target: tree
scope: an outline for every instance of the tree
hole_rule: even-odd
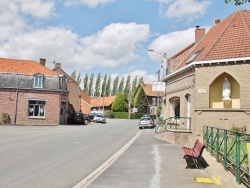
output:
[[[120,82],[118,90],[118,93],[123,93],[124,95],[124,76],[123,76]]]
[[[80,85],[81,81],[81,74],[79,73],[76,80],[77,84]]]
[[[86,73],[84,78],[83,81],[83,91],[87,93],[88,94],[89,94],[88,91],[89,93],[88,86],[88,80],[89,78],[88,73]]]
[[[122,93],[118,93],[116,96],[116,97],[113,103],[112,102],[111,110],[114,112],[127,112],[127,105],[125,97]]]
[[[133,81],[132,84],[132,93],[131,91],[133,97],[133,95],[134,95],[137,88],[137,76],[136,76]]]
[[[75,82],[76,80],[76,71],[74,70],[71,75],[71,77]]]
[[[105,96],[110,96],[111,92],[110,85],[111,87],[111,75],[109,75],[106,87],[105,91],[105,93],[106,91]]]
[[[130,78],[130,74],[129,76],[128,74],[125,87],[124,91],[124,95],[127,100],[128,98],[128,96],[131,90]]]
[[[119,77],[117,74],[117,76],[114,80],[113,84],[113,88],[111,94],[113,96],[117,94],[118,88]]]
[[[143,82],[144,82],[143,79],[143,77],[140,77],[139,82],[139,84]]]
[[[104,97],[106,93],[106,89],[107,79],[107,74],[105,74],[104,79],[102,85],[102,87],[101,96]]]
[[[101,73],[99,72],[96,82],[95,88],[95,92],[94,96],[99,97],[100,96],[100,92],[101,78]]]
[[[89,93],[88,91],[89,96],[93,96],[93,83],[94,77],[94,73],[92,73],[90,77],[89,88],[88,86],[89,91]]]
[[[234,0],[235,2],[236,7],[237,5],[241,5],[248,2],[250,3],[250,0]],[[225,0],[225,3],[229,3],[232,1],[230,0]]]
[[[137,109],[139,113],[146,113],[147,111],[147,97],[143,89],[142,88],[139,92],[137,99],[135,102],[135,106]]]

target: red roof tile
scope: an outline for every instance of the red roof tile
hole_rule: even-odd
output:
[[[203,61],[225,59],[250,57],[250,10],[238,10],[222,21],[212,27],[204,37],[199,41],[191,52],[183,59],[182,63],[175,67],[175,71],[176,70],[186,65],[191,56],[197,52],[197,51],[202,50],[200,54],[194,59],[195,62],[199,61]]]
[[[107,97],[102,97],[92,98],[91,101],[91,106],[94,107],[104,106],[102,105],[107,106],[108,106],[112,104],[114,101],[116,97],[117,96],[109,96]]]
[[[23,74],[34,75],[32,74],[40,73],[46,76],[55,76],[59,75],[57,73],[42,65],[34,61],[28,60],[20,60],[10,59],[0,58],[0,72],[8,73]]]
[[[154,96],[154,97],[158,96],[158,92],[154,91],[152,91],[152,84],[150,84],[140,83],[140,85],[143,89],[147,97],[148,96]],[[161,92],[159,92],[159,96],[162,96],[164,94]]]

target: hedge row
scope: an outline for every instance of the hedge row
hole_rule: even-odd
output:
[[[114,118],[121,119],[129,119],[128,116],[129,118],[129,113],[127,112],[110,112],[107,114],[113,114]],[[130,119],[140,119],[144,113],[130,113]]]

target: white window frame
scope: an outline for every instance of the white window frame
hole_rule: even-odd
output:
[[[34,88],[43,88],[43,75],[35,75],[34,78]]]
[[[45,116],[46,110],[45,106],[46,108],[46,101],[42,100],[28,100],[28,116],[31,117],[36,117],[40,118],[38,117],[44,118]]]

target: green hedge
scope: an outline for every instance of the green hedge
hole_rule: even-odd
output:
[[[114,118],[121,119],[128,119],[129,114],[127,113],[129,112],[111,112],[111,111],[106,114],[113,114],[114,116]],[[144,113],[130,113],[130,119],[140,119],[141,117]]]

